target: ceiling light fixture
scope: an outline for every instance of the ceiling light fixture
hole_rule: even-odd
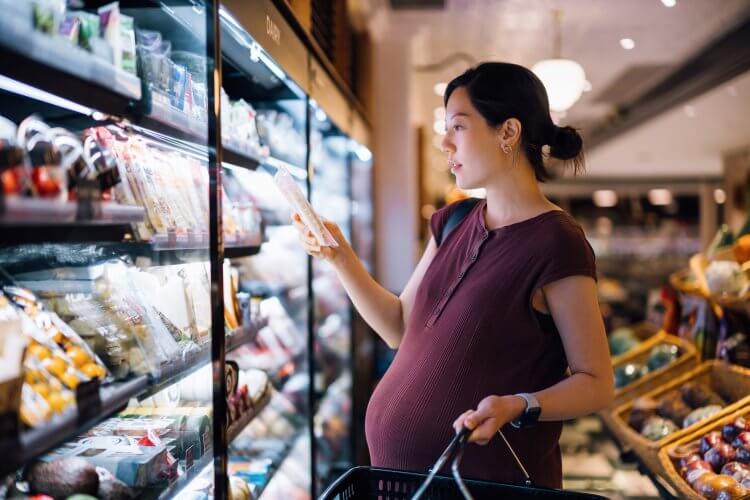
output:
[[[551,111],[563,112],[567,110],[577,102],[583,92],[586,80],[585,72],[579,63],[570,59],[562,59],[561,54],[561,22],[562,12],[554,9],[553,13],[555,26],[554,45],[554,57],[537,62],[531,69],[537,75],[544,85],[548,95],[549,103]]]
[[[675,6],[676,4],[676,0],[661,0],[662,4],[666,7],[670,8]]]
[[[433,88],[435,94],[442,97],[445,93],[447,87],[447,83],[443,82],[438,82],[440,83],[435,84]]]
[[[618,197],[616,192],[612,190],[598,190],[594,192],[592,198],[594,203],[597,207],[604,208],[608,208],[616,206],[618,202]]]
[[[673,198],[671,191],[667,189],[653,189],[648,191],[648,198],[650,203],[655,206],[666,206],[672,204]]]
[[[623,49],[627,50],[631,50],[635,47],[635,43],[633,39],[629,38],[624,38],[620,40],[620,44]]]

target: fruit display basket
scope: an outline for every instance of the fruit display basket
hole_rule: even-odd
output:
[[[708,498],[694,489],[680,473],[680,460],[684,457],[688,456],[696,449],[700,450],[701,439],[707,434],[713,431],[721,432],[725,425],[734,423],[739,418],[750,419],[750,408],[746,405],[737,411],[718,419],[713,419],[687,435],[663,447],[659,452],[658,456],[663,476],[677,491],[679,498],[697,500]],[[724,498],[728,499],[747,498],[750,488],[743,491],[735,491],[731,494],[726,492],[720,494],[716,491],[703,491],[713,498]]]
[[[680,350],[680,354],[675,361],[650,372],[624,387],[616,388],[613,403],[607,408],[596,413],[607,428],[619,439],[615,431],[614,410],[626,402],[631,401],[643,394],[650,391],[695,367],[698,362],[696,349],[690,342],[662,331],[658,333],[653,337],[620,357],[613,364],[614,370],[629,363],[645,363],[653,349],[660,344],[676,345]],[[628,448],[627,443],[619,441],[623,448]]]
[[[617,365],[637,348],[645,349],[649,350],[659,343],[660,341],[667,333],[651,323],[645,322],[641,322],[631,327],[635,334],[635,336],[641,340],[641,342],[628,351],[616,356],[612,356],[611,361],[613,366]]]
[[[659,338],[652,343],[646,342],[622,356],[613,366],[615,370],[628,364],[645,364],[654,349],[661,345],[676,346],[679,350],[679,355],[674,361],[651,371],[623,387],[616,388],[612,407],[616,407],[654,389],[665,382],[690,370],[697,364],[697,353],[693,343],[676,336],[660,332]]]
[[[611,431],[621,443],[626,443],[649,469],[658,474],[663,473],[658,455],[660,449],[666,445],[689,435],[702,426],[733,413],[750,404],[750,369],[715,360],[705,362],[680,376],[641,396],[641,400],[649,399],[655,401],[664,400],[666,396],[674,391],[687,391],[696,384],[700,384],[719,395],[729,404],[720,411],[707,419],[676,431],[658,440],[650,440],[630,425],[629,420],[632,411],[638,408],[637,400],[629,401],[616,408],[611,415],[612,420]],[[703,401],[693,405],[697,407],[706,406],[708,401]]]

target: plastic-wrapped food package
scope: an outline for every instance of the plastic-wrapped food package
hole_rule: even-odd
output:
[[[56,415],[64,413],[74,408],[75,404],[74,392],[80,383],[87,382],[91,379],[78,369],[73,359],[38,327],[34,318],[41,313],[30,311],[31,317],[22,306],[16,305],[15,315],[19,320],[18,324],[22,332],[29,340],[23,363],[24,385],[22,389],[20,414],[22,422],[28,426],[35,427],[48,421]]]
[[[281,166],[274,177],[275,183],[285,198],[299,215],[304,223],[316,237],[319,245],[324,246],[337,247],[338,244],[316,213],[302,191],[299,187],[294,179],[286,168]]]
[[[240,263],[241,281],[259,281],[292,288],[304,286],[306,282],[306,270],[304,263],[306,257],[299,249],[299,238],[296,230],[293,226],[276,227],[269,230],[269,240],[264,243],[259,254],[250,259],[245,259]]]
[[[113,2],[99,8],[97,12],[99,14],[101,30],[103,37],[110,47],[112,56],[110,60],[116,68],[122,68],[122,46],[121,19],[119,6],[119,2]]]
[[[91,293],[69,293],[65,288],[65,282],[58,282],[59,289],[51,287],[39,294],[45,298],[47,305],[67,321],[103,360],[116,378],[121,379],[133,374],[159,376],[162,365],[180,357],[180,350],[177,341],[168,331],[156,310],[141,296],[132,274],[140,271],[128,268],[123,264],[105,264],[103,276],[97,280],[95,291]]]
[[[146,81],[151,87],[164,92],[168,92],[171,72],[170,68],[171,42],[166,40],[162,40],[162,35],[158,31],[138,30],[136,31],[137,51],[142,61],[143,71],[143,75]]]
[[[107,371],[100,359],[81,338],[78,334],[65,323],[57,314],[45,310],[41,301],[32,293],[28,290],[17,287],[5,287],[4,291],[16,305],[22,308],[33,321],[48,343],[53,343],[59,347],[70,360],[75,368],[89,378],[103,380],[107,377]],[[30,350],[34,349],[35,345],[31,345]],[[47,352],[44,357],[48,357]]]

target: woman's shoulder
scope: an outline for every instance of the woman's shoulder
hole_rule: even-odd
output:
[[[465,198],[451,203],[435,211],[430,218],[430,226],[432,233],[437,241],[442,240],[442,232],[449,218],[455,213],[463,213],[462,219],[466,217],[481,200],[476,198]]]

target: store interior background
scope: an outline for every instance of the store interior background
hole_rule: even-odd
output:
[[[170,310],[182,303],[179,353],[154,365],[155,370],[127,371],[100,386],[94,380],[67,408],[32,425],[18,418],[26,402],[0,412],[0,500],[27,487],[26,468],[45,453],[68,450],[88,433],[115,436],[111,423],[123,416],[204,414],[191,423],[201,429],[201,457],[182,446],[167,475],[135,485],[142,499],[227,497],[227,492],[248,490],[240,498],[315,498],[352,467],[370,463],[363,423],[370,394],[395,355],[357,315],[330,265],[307,257],[290,222],[291,207],[272,180],[280,166],[288,167],[315,210],[340,224],[376,280],[398,295],[406,284],[430,237],[429,218],[443,206],[466,196],[483,196],[457,189],[440,144],[444,132],[443,90],[446,82],[481,61],[507,61],[530,67],[554,56],[575,60],[584,69],[587,85],[574,105],[553,115],[558,124],[576,127],[584,138],[586,173],[576,177],[550,162],[553,178],[542,186],[545,194],[579,221],[597,254],[598,291],[607,331],[651,321],[653,333],[666,324],[665,288],[723,230],[750,234],[750,0],[164,0],[119,2],[124,15],[185,58],[162,74],[143,70],[159,58],[149,51],[137,55],[135,95],[52,59],[66,48],[59,33],[35,17],[14,18],[10,7],[29,7],[33,1],[0,0],[0,112],[14,128],[34,112],[81,139],[89,126],[115,133],[127,145],[117,149],[117,167],[142,160],[142,166],[127,182],[141,182],[153,168],[158,171],[153,189],[132,208],[138,217],[115,225],[97,213],[60,219],[31,210],[20,223],[8,215],[9,201],[61,201],[50,212],[80,207],[73,199],[35,200],[36,193],[5,193],[0,182],[0,299],[8,292],[7,282],[37,286],[32,311],[40,312],[39,297],[68,297],[56,274],[80,244],[110,248],[112,255],[81,255],[81,281],[94,283],[102,259],[144,280],[135,287],[153,300],[135,301],[144,311]],[[602,415],[566,422],[561,441],[565,489],[592,491],[615,499],[679,498],[673,484],[614,441]],[[192,226],[163,227],[152,235],[137,233],[152,202],[182,180],[175,165],[201,174],[194,198],[184,205],[196,210],[197,231]],[[738,397],[726,398],[744,412],[750,411],[750,293],[740,298],[746,322],[729,335],[745,335],[730,359],[737,367]],[[34,5],[65,6],[72,14],[97,19],[109,0],[34,0]],[[74,42],[71,59],[107,70],[124,69]],[[717,356],[693,346],[694,336],[670,336],[694,365]],[[171,84],[180,67],[204,83],[202,90],[181,101],[187,92]],[[59,261],[30,263],[19,256],[53,242]],[[172,288],[192,293],[154,293],[156,275]],[[687,297],[701,303],[702,312],[717,304],[709,293]],[[0,170],[8,166],[2,150],[13,143],[0,136]],[[24,367],[8,379],[20,392]],[[33,50],[17,40],[36,40],[47,50]],[[252,228],[231,229],[244,213]],[[29,150],[16,159],[31,171]],[[165,194],[164,199],[179,199],[189,188]],[[106,281],[116,292],[128,279]],[[98,324],[81,314],[80,328]],[[714,347],[718,345],[718,321],[713,322]],[[641,438],[628,421],[619,426]],[[0,300],[0,333],[3,333],[3,300]],[[117,226],[114,236],[98,229]]]
[[[723,222],[737,232],[748,214],[746,193],[750,182],[750,62],[747,56],[749,1],[676,1],[642,0],[631,2],[486,0],[386,1],[352,1],[355,26],[366,26],[370,43],[372,76],[361,79],[363,102],[371,111],[375,144],[376,276],[388,288],[397,292],[403,288],[429,237],[428,220],[433,211],[464,196],[481,194],[458,191],[440,144],[444,113],[440,85],[481,61],[506,61],[529,66],[553,56],[555,49],[555,10],[561,14],[560,35],[561,56],[579,62],[590,84],[579,100],[556,122],[580,129],[587,154],[585,175],[574,178],[555,167],[556,178],[542,186],[546,194],[580,222],[598,257],[600,299],[608,329],[644,320],[659,301],[659,291],[671,273],[687,266],[689,257],[707,246]],[[578,472],[598,468],[604,478],[630,497],[658,495],[646,478],[626,469],[612,471],[580,444],[581,434],[570,433],[575,460],[566,460],[566,487],[597,485],[594,476],[576,482]],[[379,368],[384,370],[390,353],[380,344]],[[613,461],[620,460],[615,449],[605,452]]]

